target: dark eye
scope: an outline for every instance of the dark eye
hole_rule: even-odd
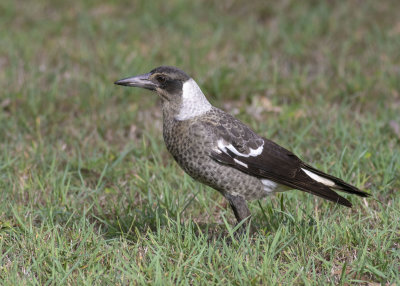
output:
[[[166,77],[161,75],[158,75],[156,78],[158,82],[163,83],[167,82],[166,81]]]

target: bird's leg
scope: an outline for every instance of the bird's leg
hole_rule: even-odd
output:
[[[227,194],[225,196],[229,202],[231,207],[238,222],[239,223],[245,219],[251,216],[251,214],[249,210],[245,199],[241,197]],[[244,226],[250,221],[248,220],[242,225]]]

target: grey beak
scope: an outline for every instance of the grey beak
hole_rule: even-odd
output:
[[[138,87],[147,89],[152,90],[156,90],[154,89],[158,86],[148,79],[149,78],[151,74],[150,73],[146,73],[146,74],[136,76],[119,80],[113,83],[117,85],[118,85],[134,87]]]

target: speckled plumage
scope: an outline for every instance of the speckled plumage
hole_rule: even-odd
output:
[[[185,121],[179,121],[175,119],[173,114],[169,114],[168,110],[164,110],[163,129],[163,137],[167,148],[182,169],[195,179],[214,188],[223,194],[239,195],[243,197],[247,200],[258,199],[268,195],[263,189],[263,185],[259,179],[253,176],[249,175],[229,166],[221,164],[211,158],[211,153],[216,143],[221,137],[227,139],[233,134],[237,139],[239,150],[245,150],[249,146],[254,146],[255,141],[259,140],[256,134],[249,129],[244,127],[242,123],[230,115],[214,107],[202,116],[195,117]]]
[[[210,104],[195,81],[182,71],[174,67],[159,67],[146,74],[117,81],[116,84],[146,88],[157,92],[162,99],[163,117],[163,136],[167,149],[185,172],[195,179],[217,190],[227,198],[239,222],[251,215],[245,200],[259,199],[275,192],[291,189],[298,189],[351,208],[351,203],[346,199],[338,195],[333,189],[343,191],[365,197],[369,195],[368,194],[336,177],[329,175],[314,168],[304,162],[291,152],[275,143],[258,135],[247,126],[232,116]]]

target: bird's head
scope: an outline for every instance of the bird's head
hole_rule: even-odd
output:
[[[184,72],[176,67],[165,66],[161,66],[154,69],[148,73],[123,79],[116,81],[115,84],[126,86],[143,88],[154,91],[163,99],[163,108],[173,115],[177,120],[186,120],[204,113],[211,109],[211,105],[207,100],[196,82]]]

